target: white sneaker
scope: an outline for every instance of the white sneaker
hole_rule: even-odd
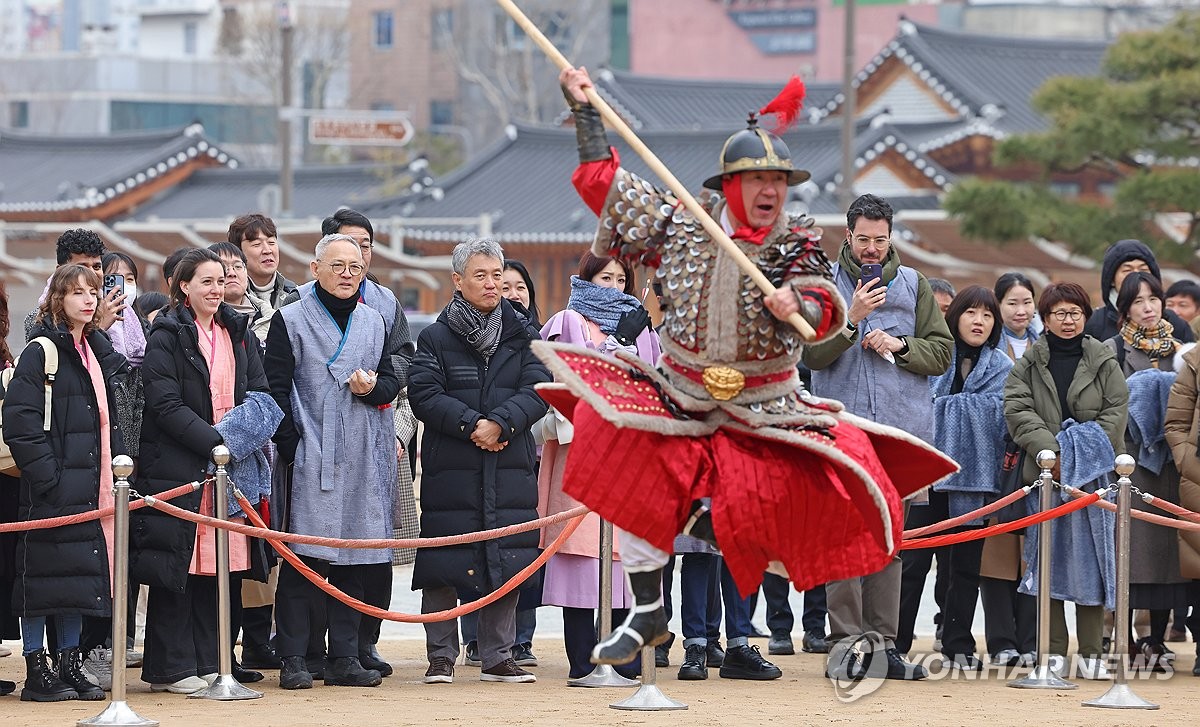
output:
[[[218,673],[214,672],[212,673],[203,675],[202,674],[200,678],[206,682],[208,686],[212,686],[218,678]]]
[[[87,655],[82,664],[82,672],[89,681],[106,691],[111,691],[112,685],[112,655],[111,650],[101,647],[95,647]]]
[[[1018,666],[1022,655],[1014,649],[1004,649],[991,656],[991,662],[993,665],[1008,666]]]
[[[205,679],[195,676],[190,676],[170,684],[152,684],[150,687],[152,692],[167,692],[185,695],[197,692],[208,687],[209,683]]]
[[[1105,660],[1101,658],[1095,658],[1079,657],[1077,661],[1076,671],[1079,678],[1091,680],[1104,681],[1110,679],[1110,674],[1105,663]]]
[[[0,657],[6,657],[12,655],[12,650],[0,644]]]

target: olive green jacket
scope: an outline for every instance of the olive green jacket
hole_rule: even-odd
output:
[[[1042,337],[1029,348],[1010,373],[1004,389],[1004,411],[1009,433],[1027,455],[1022,475],[1025,482],[1032,482],[1039,474],[1035,459],[1038,452],[1045,449],[1058,453],[1060,448],[1055,438],[1065,417],[1061,409],[1058,394],[1048,366],[1050,352],[1047,337]],[[1085,334],[1082,357],[1066,396],[1071,418],[1079,422],[1096,421],[1107,435],[1116,454],[1123,453],[1128,411],[1129,393],[1125,378],[1110,347]]]
[[[918,270],[917,304],[915,314],[915,335],[903,337],[909,345],[909,352],[904,356],[896,356],[896,365],[912,373],[925,376],[937,376],[943,374],[950,365],[953,345],[949,330],[926,278]],[[802,356],[803,363],[812,370],[828,368],[849,347],[860,343],[857,331],[849,336],[843,332],[820,344],[805,346]],[[857,280],[862,266],[852,258],[848,241],[844,242],[838,257],[839,266]],[[901,265],[899,253],[891,246],[883,264],[883,283],[888,284],[895,278]],[[851,301],[846,301],[847,309]]]

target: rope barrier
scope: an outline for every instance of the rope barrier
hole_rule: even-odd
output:
[[[990,504],[959,516],[935,523],[930,525],[903,531],[902,537],[911,539],[942,531],[989,515],[1027,496],[1035,487],[1040,486],[1040,481],[1032,485],[1026,485]]]
[[[1130,515],[1134,518],[1147,522],[1181,530],[1200,532],[1200,523],[1178,520],[1138,510],[1131,510]],[[1080,497],[1085,494],[1076,488],[1063,485],[1063,489],[1073,497]],[[1098,503],[1100,507],[1113,512],[1117,512],[1117,505],[1103,500]]]
[[[108,507],[77,514],[44,519],[0,524],[0,533],[18,532],[67,526],[100,519],[112,516],[116,510],[114,506]],[[193,482],[172,489],[155,496],[157,500],[169,500],[197,490],[205,483]],[[128,506],[131,512],[145,507],[149,504],[144,501],[132,501]]]
[[[276,551],[303,576],[321,590],[342,603],[364,614],[385,620],[404,623],[429,623],[447,621],[478,610],[500,599],[512,591],[536,572],[553,554],[557,552],[583,521],[586,513],[577,516],[568,523],[560,534],[531,564],[520,571],[498,589],[474,601],[443,611],[420,614],[410,614],[389,611],[365,603],[342,592],[316,573],[283,543],[275,539],[266,539]],[[261,518],[242,494],[235,489],[234,493],[242,508],[256,525],[265,525]]]
[[[1087,494],[1080,498],[1043,512],[1038,513],[1007,523],[970,530],[965,532],[904,541],[900,545],[900,550],[939,547],[989,537],[997,534],[1009,532],[1059,517],[1081,509],[1101,499],[1108,490],[1100,490],[1094,493]]]
[[[1146,503],[1178,516],[1193,523],[1200,523],[1200,513],[1189,510],[1180,506],[1147,493],[1142,493],[1141,497]]]
[[[152,507],[173,516],[210,527],[223,529],[266,540],[275,540],[286,543],[314,545],[343,549],[374,549],[440,547],[478,542],[530,531],[585,515],[590,512],[584,505],[554,515],[500,528],[457,535],[428,538],[386,539],[341,539],[289,533],[237,523],[196,513],[161,502],[161,498],[146,496],[145,500]]]

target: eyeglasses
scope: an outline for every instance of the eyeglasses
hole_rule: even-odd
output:
[[[1055,318],[1057,321],[1062,322],[1069,320],[1076,322],[1082,319],[1084,314],[1081,309],[1075,309],[1071,310],[1057,310],[1049,312],[1049,316]]]
[[[872,238],[865,236],[854,236],[853,241],[859,245],[870,246],[879,249],[886,248],[890,241],[890,237],[883,236]]]
[[[348,269],[352,276],[357,276],[362,274],[365,268],[363,264],[359,263],[347,263],[339,261],[330,263],[326,263],[335,274],[342,276]]]
[[[224,267],[226,273],[233,272],[242,272],[246,270],[246,266],[240,262],[225,264]]]

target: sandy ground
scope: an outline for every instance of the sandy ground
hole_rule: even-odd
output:
[[[921,683],[878,682],[879,689],[851,704],[839,703],[829,682],[822,677],[823,657],[803,653],[772,658],[785,671],[782,680],[760,683],[719,679],[714,669],[706,682],[677,682],[675,666],[658,670],[660,688],[669,696],[689,705],[686,711],[649,713],[616,711],[608,705],[633,693],[633,689],[587,689],[566,687],[566,663],[559,640],[547,638],[534,644],[540,661],[537,684],[499,684],[478,682],[478,670],[459,665],[453,685],[425,685],[420,682],[425,667],[423,642],[409,639],[382,641],[380,650],[396,667],[396,674],[374,690],[317,686],[309,691],[280,691],[274,671],[256,686],[265,694],[260,700],[226,703],[151,694],[132,669],[128,702],[142,716],[171,725],[542,725],[758,725],[918,723],[924,725],[1015,725],[1036,722],[1069,725],[1195,725],[1200,716],[1200,707],[1193,698],[1200,681],[1189,674],[1194,660],[1187,645],[1177,644],[1180,672],[1170,677],[1135,682],[1138,695],[1163,705],[1157,712],[1132,712],[1081,707],[1080,702],[1101,695],[1107,683],[1079,681],[1079,689],[1069,692],[1016,690],[995,674],[982,681],[934,677]],[[10,725],[68,725],[100,713],[105,702],[43,704],[21,703],[15,694],[0,699],[0,709]],[[17,656],[0,659],[0,678],[22,680],[22,663]],[[676,666],[681,652],[677,645],[671,656]],[[914,651],[929,648],[925,640]]]

